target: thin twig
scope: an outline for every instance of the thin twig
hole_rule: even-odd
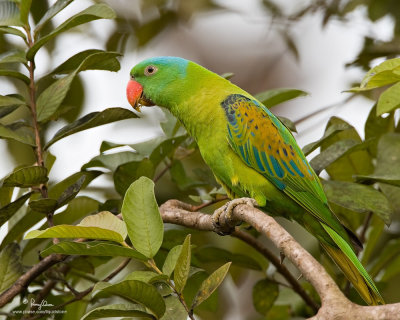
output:
[[[34,130],[35,140],[35,152],[37,160],[38,166],[45,167],[43,155],[43,151],[41,139],[40,134],[40,129],[39,124],[37,118],[36,95],[35,76],[34,78],[35,63],[33,57],[32,60],[28,61],[28,67],[30,83],[29,84],[29,90],[30,104],[29,102],[32,118],[32,122]],[[24,28],[27,35],[27,42],[29,49],[35,44],[32,38],[31,31],[29,24],[27,24]],[[40,184],[40,191],[43,198],[48,198],[48,192],[46,184]],[[54,212],[50,212],[46,214],[47,218],[47,222],[50,227],[54,226],[53,218]],[[58,243],[59,241],[57,238],[53,238],[53,243]]]
[[[164,174],[172,167],[172,162],[168,164],[166,164],[166,165],[159,173],[156,177],[153,178],[153,182],[155,183],[159,181]]]
[[[203,203],[197,206],[192,206],[191,211],[195,212],[200,210],[204,208],[222,201],[228,200],[229,199],[228,196],[224,196],[217,199],[217,198],[212,200],[208,202]]]
[[[249,234],[237,228],[231,235],[243,241],[258,251],[266,257],[276,268],[279,273],[287,280],[291,287],[310,307],[314,312],[318,312],[319,306],[307,293],[297,280],[284,265],[280,263],[280,259],[259,242],[259,241]]]
[[[195,320],[194,316],[193,315],[193,311],[189,309],[186,303],[182,294],[183,293],[178,292],[173,282],[169,279],[168,278],[167,282],[170,287],[175,293],[183,306],[185,309],[190,319]],[[154,261],[155,260],[149,260],[148,263],[151,268],[159,274],[163,275],[163,272],[159,269]]]
[[[368,229],[369,225],[373,215],[373,212],[370,211],[365,218],[362,229],[359,236],[359,240],[360,240],[363,245],[366,239],[366,233]]]
[[[83,291],[79,292],[71,299],[59,305],[53,307],[47,310],[60,310],[67,305],[80,300],[84,298],[87,295],[94,289],[94,285]],[[131,258],[127,258],[111,273],[101,281],[106,282],[108,282],[124,269],[129,263],[131,260]],[[42,317],[46,315],[39,315],[28,318],[27,320],[34,320],[42,318]]]
[[[24,290],[26,290],[29,284],[37,277],[47,270],[52,266],[64,260],[67,256],[59,254],[53,254],[44,258],[25,273],[9,288],[0,295],[0,308],[12,300],[13,298]]]

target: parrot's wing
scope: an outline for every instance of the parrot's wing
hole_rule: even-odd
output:
[[[220,104],[224,108],[228,123],[228,138],[230,145],[246,164],[260,173],[281,190],[321,221],[346,238],[345,232],[331,212],[327,204],[327,200],[318,177],[309,164],[290,131],[264,106],[256,101],[239,94],[231,94]]]

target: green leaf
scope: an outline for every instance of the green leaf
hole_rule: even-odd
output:
[[[396,256],[392,261],[388,263],[387,267],[385,269],[381,279],[382,282],[386,282],[392,278],[400,273],[400,256]]]
[[[188,137],[188,135],[182,135],[184,136],[170,138],[160,143],[152,152],[149,158],[153,163],[155,167],[156,166],[160,163],[167,157],[168,157],[172,156],[175,151]]]
[[[322,138],[305,146],[304,146],[302,150],[305,155],[308,155],[319,147],[327,140],[332,138],[341,131],[350,130],[354,129],[354,127],[350,125],[346,122],[340,122],[338,123],[334,123],[326,128],[326,129]]]
[[[10,187],[0,187],[0,206],[4,207],[4,206],[8,205],[11,201],[13,193],[14,188]]]
[[[279,294],[279,288],[278,284],[267,279],[264,279],[257,282],[253,288],[253,304],[256,310],[262,315],[266,316],[271,308],[274,304]]]
[[[291,320],[292,318],[292,310],[291,305],[273,305],[269,311],[268,314],[268,319],[281,320]]]
[[[163,224],[157,203],[154,194],[154,182],[145,177],[141,177],[129,187],[125,195],[121,211],[127,227],[129,237],[134,247],[141,253],[149,258],[153,258],[158,251],[162,243],[163,237]]]
[[[351,129],[343,130],[325,140],[321,145],[321,152],[325,151],[328,147],[339,141],[346,140],[353,140],[360,143],[360,145],[353,147],[356,149],[350,149],[348,153],[342,157],[341,157],[329,165],[326,170],[332,179],[346,181],[353,181],[353,175],[358,174],[370,174],[373,170],[373,166],[371,157],[368,151],[363,149],[370,148],[370,141],[363,143],[362,140],[356,130],[353,128]],[[332,117],[327,124],[325,131],[328,131],[331,126],[351,126],[345,121],[336,117]]]
[[[388,133],[381,136],[378,143],[377,150],[378,150],[377,157],[377,163],[373,174],[365,175],[357,175],[356,177],[358,181],[369,182],[369,181],[376,182],[381,182],[395,185],[400,186],[400,168],[398,164],[400,157],[400,133]]]
[[[106,229],[111,230],[120,234],[124,240],[127,236],[127,229],[125,223],[117,217],[110,212],[106,211],[103,211],[96,214],[88,216],[83,219],[78,226],[89,227],[97,227]]]
[[[309,94],[306,92],[301,90],[288,88],[281,88],[277,89],[274,89],[265,91],[255,95],[255,98],[268,108],[270,108],[274,106],[289,100],[294,99],[301,96],[306,96]]]
[[[321,172],[321,171],[337,160],[345,156],[351,152],[354,151],[354,147],[361,145],[357,141],[348,139],[350,140],[341,140],[330,146],[312,159],[310,162],[310,164],[318,176]]]
[[[32,60],[38,50],[50,40],[62,32],[66,31],[74,27],[94,20],[101,19],[115,19],[115,13],[111,8],[104,4],[95,4],[73,16],[67,20],[47,35],[41,38],[28,50],[27,55],[27,60]]]
[[[40,213],[47,214],[55,211],[58,203],[57,200],[49,198],[40,198],[42,199],[33,200],[29,202],[29,207],[33,210]]]
[[[119,63],[114,57],[118,55],[117,53],[101,52],[96,51],[93,53],[85,56],[85,58],[80,63],[75,70],[68,75],[54,82],[42,92],[37,101],[37,107],[38,121],[47,121],[57,112],[61,104],[65,98],[70,88],[75,77],[79,72],[92,69],[100,69],[114,71],[119,70]],[[71,59],[76,62],[73,58],[67,60],[66,65],[62,65],[59,67],[61,72],[65,72],[64,67],[69,68],[74,63],[70,63]]]
[[[342,181],[322,181],[325,193],[329,201],[335,203],[335,204],[359,213],[367,213],[372,212],[376,214],[388,225],[390,225],[393,210],[387,198],[380,192],[371,187],[354,183]]]
[[[47,173],[47,169],[45,167],[37,166],[32,166],[30,167],[25,167],[17,170],[4,179],[3,186],[10,187],[18,187],[25,188],[33,186],[39,185],[48,181]]]
[[[75,133],[95,127],[110,123],[117,121],[126,119],[137,118],[136,114],[126,109],[120,108],[110,108],[104,110],[100,112],[92,112],[60,129],[48,143],[45,147],[47,149],[54,143],[59,140]]]
[[[66,188],[61,194],[57,200],[57,204],[56,208],[62,207],[62,206],[66,204],[74,198],[79,192],[84,184],[85,181],[87,177],[88,176],[82,175],[76,182]]]
[[[40,238],[80,238],[95,239],[108,240],[122,243],[126,237],[127,233],[125,225],[121,220],[109,212],[99,212],[101,213],[86,217],[77,226],[63,225],[59,225],[43,230],[34,230],[28,233],[25,237],[25,239]]]
[[[386,244],[382,251],[377,258],[373,266],[370,271],[370,274],[372,278],[376,276],[386,265],[396,257],[399,255],[400,251],[400,239],[393,239],[386,243]]]
[[[121,54],[117,52],[107,52],[102,50],[94,49],[90,49],[78,53],[71,57],[55,69],[51,74],[67,74],[73,72],[78,68],[80,72],[87,70],[104,70],[117,72],[120,68],[120,65],[117,59]]]
[[[134,271],[132,272],[126,276],[124,280],[138,280],[143,282],[150,283],[158,282],[167,280],[169,278],[165,275],[161,274],[161,275],[152,271]],[[146,259],[144,256],[143,257]]]
[[[71,188],[72,190],[76,190],[76,186],[81,184],[80,183],[83,175],[86,178],[80,188],[85,188],[91,181],[99,176],[103,172],[99,171],[91,170],[93,171],[81,171],[71,175],[65,179],[54,185],[50,187],[49,192],[49,198],[57,199],[61,198],[63,194],[68,193],[67,189]]]
[[[365,124],[365,140],[374,139],[374,141],[370,148],[373,156],[376,156],[377,152],[377,144],[381,136],[386,133],[394,131],[395,127],[394,117],[394,113],[392,113],[387,117],[384,118],[376,115],[376,105],[374,105],[369,114]]]
[[[20,11],[18,5],[16,1],[6,0],[2,0],[4,1],[0,1],[0,26],[22,26],[23,24],[20,19]]]
[[[25,26],[28,22],[28,18],[31,6],[32,0],[21,0],[20,3],[20,19],[21,21]]]
[[[9,114],[18,108],[18,107],[23,105],[26,106],[26,104],[22,97],[20,97],[13,95],[8,95],[4,96],[0,95],[0,118],[1,118]]]
[[[121,147],[125,146],[124,144],[120,144],[111,142],[109,141],[102,141],[100,148],[100,153],[102,153],[104,152],[112,149]]]
[[[258,262],[249,256],[248,255],[232,253],[230,251],[216,247],[206,246],[207,247],[199,248],[195,253],[195,257],[201,261],[206,263],[215,262],[232,262],[234,265],[249,269],[256,270],[262,270],[262,269]]]
[[[376,112],[377,112],[377,116],[379,116],[385,113],[391,112],[398,108],[400,105],[400,82],[399,82],[384,91],[380,96],[378,100]],[[400,74],[399,76],[399,81],[400,81]]]
[[[25,53],[23,50],[19,50],[18,49],[14,50],[8,51],[2,54],[0,54],[0,64],[5,63],[12,63],[16,62],[21,63],[26,63],[27,61],[25,57]]]
[[[55,225],[66,224],[73,224],[80,220],[84,217],[88,215],[98,211],[99,206],[99,202],[91,198],[84,196],[78,197],[70,201],[66,209],[58,214],[54,215],[53,220]],[[23,249],[23,255],[25,252],[29,252],[42,243],[48,241],[47,239],[30,239]],[[38,221],[33,221],[32,217],[44,217],[38,214],[34,214],[33,215],[31,211],[31,215],[20,221],[17,225],[24,223],[26,224],[24,228],[20,228],[26,230],[33,226]],[[48,226],[46,221],[37,229],[44,229]],[[12,235],[15,232],[14,228],[10,231]],[[31,220],[29,223],[29,219]]]
[[[169,277],[170,277],[175,268],[179,256],[180,256],[182,249],[182,245],[177,245],[170,250],[164,262],[162,269],[163,274],[165,274]]]
[[[0,71],[0,76],[4,76],[11,77],[18,79],[22,81],[27,85],[29,86],[30,82],[30,79],[25,75],[19,72],[12,70],[7,70],[3,69],[1,70]]]
[[[371,227],[367,235],[367,239],[366,244],[363,251],[362,252],[362,257],[361,261],[363,265],[366,265],[369,261],[376,246],[376,245],[381,237],[383,231],[385,226],[383,221],[375,216],[373,216],[370,223]]]
[[[163,316],[160,320],[186,320],[188,319],[188,315],[185,309],[182,304],[176,296],[171,295],[163,298],[166,305],[166,311]]]
[[[220,74],[221,77],[226,79],[229,80],[234,76],[234,73],[228,72],[226,73]]]
[[[106,318],[113,317],[130,317],[141,318],[156,319],[152,314],[147,313],[145,308],[143,306],[135,304],[110,304],[112,305],[101,306],[93,309],[84,315],[80,320],[89,320]]]
[[[122,243],[124,240],[120,234],[114,231],[103,228],[97,227],[88,227],[65,225],[59,225],[43,230],[33,230],[27,233],[24,239],[49,238],[81,238],[103,240],[107,240]]]
[[[297,132],[297,130],[295,124],[289,119],[285,117],[281,116],[277,116],[277,117],[290,131],[298,133]]]
[[[128,151],[124,151],[122,152],[105,154],[101,154],[91,159],[89,162],[82,166],[82,170],[95,167],[104,167],[108,169],[113,172],[121,165],[130,162],[138,162],[143,160],[143,156],[134,152]]]
[[[4,248],[8,244],[22,236],[27,230],[33,226],[42,219],[44,218],[42,214],[35,212],[31,210],[27,210],[23,208],[21,208],[22,211],[20,215],[18,211],[17,217],[20,218],[10,226],[10,219],[8,231],[3,240],[0,247],[0,250]]]
[[[195,297],[191,308],[192,310],[199,305],[209,297],[219,286],[227,275],[231,263],[230,262],[225,264],[212,273],[208,278],[203,281]]]
[[[190,239],[190,234],[186,236],[186,237],[182,246],[181,251],[177,259],[174,272],[174,280],[175,288],[178,293],[182,292],[186,284],[189,275],[190,267],[191,256]]]
[[[113,175],[114,185],[115,185],[115,189],[119,194],[123,196],[128,188],[134,181],[143,176],[151,179],[153,178],[155,169],[153,163],[148,159],[142,159],[144,160],[130,162],[120,165],[115,171]]]
[[[22,128],[15,129],[11,126],[10,125],[6,126],[0,124],[0,138],[14,140],[31,146],[35,146],[35,142],[32,134]]]
[[[43,122],[49,119],[57,110],[61,104],[68,92],[72,82],[77,73],[75,72],[57,80],[44,90],[39,96],[37,100],[37,115],[38,121]]]
[[[127,280],[107,287],[103,289],[94,296],[97,298],[102,298],[111,296],[116,295],[137,303],[140,303],[153,312],[156,317],[159,318],[164,314],[166,308],[163,299],[155,287],[147,283],[135,280]]]
[[[3,33],[15,35],[20,37],[24,39],[26,39],[26,38],[25,34],[18,29],[6,26],[4,27],[0,27],[0,33]],[[1,17],[0,19],[1,21]]]
[[[15,283],[15,281],[24,273],[23,266],[21,261],[21,257],[19,245],[15,243],[9,243],[0,253],[0,293],[4,292],[8,288]]]
[[[42,29],[45,24],[59,12],[69,5],[73,0],[57,0],[45,13],[36,25],[35,29],[34,30],[35,34],[36,34]]]
[[[369,90],[391,84],[400,81],[400,58],[391,59],[387,60],[375,67],[368,71],[368,72],[362,81],[359,87],[356,87],[348,90],[354,92],[358,92],[362,91]]]
[[[45,257],[51,254],[56,253],[70,255],[77,255],[100,256],[106,256],[115,257],[119,256],[124,257],[129,257],[138,260],[143,261],[147,261],[147,258],[133,249],[109,243],[103,242],[94,241],[82,243],[65,241],[55,244],[41,252],[41,256]]]
[[[26,201],[33,193],[34,192],[29,192],[20,197],[14,201],[1,208],[0,209],[0,227],[14,215],[23,205]]]

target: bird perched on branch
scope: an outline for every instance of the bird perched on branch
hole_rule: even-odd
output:
[[[156,57],[142,61],[131,70],[127,91],[128,102],[138,111],[142,105],[149,106],[156,105],[167,108],[172,114],[178,118],[197,143],[202,156],[213,172],[217,180],[225,189],[231,199],[245,197],[253,198],[261,209],[268,213],[279,215],[296,221],[317,238],[322,246],[343,272],[366,302],[371,305],[384,304],[383,300],[373,281],[356,256],[354,248],[363,247],[356,236],[348,229],[341,224],[330,208],[320,182],[288,128],[261,103],[250,94],[218,75],[195,63],[178,57]]]

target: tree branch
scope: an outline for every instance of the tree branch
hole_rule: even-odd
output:
[[[292,236],[271,217],[259,210],[250,206],[241,204],[235,207],[232,214],[232,219],[239,221],[243,221],[251,225],[258,231],[268,237],[274,244],[299,270],[307,281],[311,282],[321,299],[322,305],[317,314],[310,319],[316,320],[322,319],[326,320],[335,319],[335,320],[346,319],[359,320],[400,319],[400,303],[391,304],[379,306],[362,306],[355,304],[346,298],[333,280],[319,262],[312,257]],[[175,200],[169,200],[159,208],[164,222],[176,224],[200,230],[215,231],[212,222],[211,216],[204,214],[190,211],[191,205]],[[226,220],[222,216],[220,222]]]
[[[242,240],[243,241],[254,248],[262,254],[275,266],[277,270],[287,281],[292,289],[301,296],[301,297],[307,304],[316,313],[320,307],[307,293],[304,288],[300,285],[298,281],[282,263],[281,263],[279,258],[277,257],[252,236],[245,232],[237,228],[232,234],[232,236]]]
[[[24,274],[9,288],[0,295],[0,308],[9,302],[17,295],[27,288],[30,283],[37,277],[47,270],[52,266],[64,260],[67,256],[59,254],[53,254],[46,257],[37,264],[35,265]]]

